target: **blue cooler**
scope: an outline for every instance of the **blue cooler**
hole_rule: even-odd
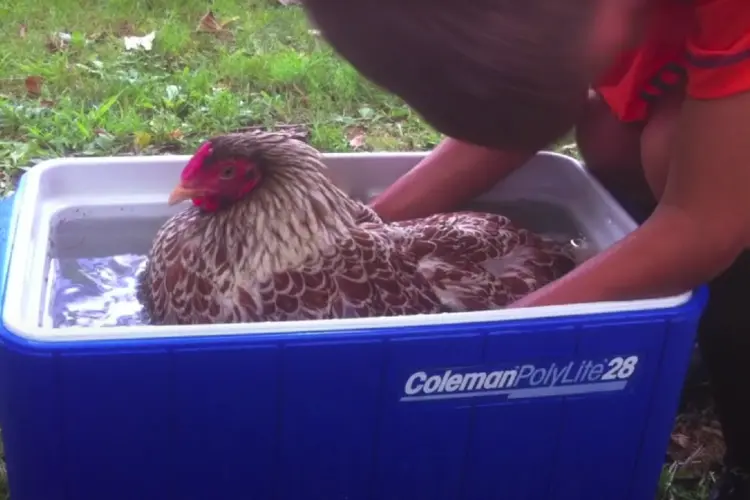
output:
[[[662,299],[404,317],[178,327],[130,325],[56,327],[49,314],[57,258],[111,255],[117,251],[145,254],[159,224],[181,207],[167,207],[166,199],[188,157],[182,156],[54,159],[26,172],[15,195],[3,204],[0,287],[0,415],[13,500],[638,500],[653,499],[706,295],[705,289]],[[546,233],[571,224],[594,251],[601,251],[635,229],[635,223],[576,160],[544,152],[476,202],[501,208],[522,224]],[[333,175],[351,195],[365,200],[387,187],[425,155],[418,153],[324,155]],[[534,215],[550,208],[559,220]]]

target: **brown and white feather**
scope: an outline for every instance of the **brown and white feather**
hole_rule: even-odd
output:
[[[500,308],[558,278],[576,267],[571,247],[514,226],[509,219],[501,215],[467,212],[440,215],[385,224],[370,207],[350,198],[330,181],[317,151],[301,142],[264,133],[245,139],[273,145],[264,150],[266,169],[263,182],[244,199],[217,213],[205,213],[196,207],[189,207],[166,222],[155,237],[147,265],[140,278],[138,294],[148,321],[155,324],[227,323],[420,314]]]

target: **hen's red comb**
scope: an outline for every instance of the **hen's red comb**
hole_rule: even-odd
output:
[[[206,158],[212,154],[213,150],[212,146],[210,142],[204,142],[197,150],[183,170],[180,179],[185,180],[194,174],[199,170]]]

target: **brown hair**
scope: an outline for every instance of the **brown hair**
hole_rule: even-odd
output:
[[[580,60],[582,34],[587,32],[592,0],[303,0],[308,14],[331,46],[366,78],[401,98],[440,132],[452,137],[488,147],[532,151],[544,147],[571,129],[587,93]]]

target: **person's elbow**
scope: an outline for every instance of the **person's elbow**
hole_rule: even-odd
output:
[[[721,274],[728,269],[746,248],[746,239],[741,229],[725,227],[719,224],[715,225],[703,226],[702,230],[698,230],[703,234],[699,236],[700,240],[699,244],[703,249],[702,253],[704,257],[703,260],[701,282],[705,283],[710,281]]]
[[[665,217],[669,234],[664,236],[674,238],[679,242],[676,246],[677,251],[681,251],[690,256],[687,260],[681,259],[685,265],[683,278],[685,287],[691,288],[707,283],[727,270],[745,249],[748,240],[742,228],[728,220],[723,224],[701,217],[691,216],[683,210],[674,210],[663,206],[658,212]]]

